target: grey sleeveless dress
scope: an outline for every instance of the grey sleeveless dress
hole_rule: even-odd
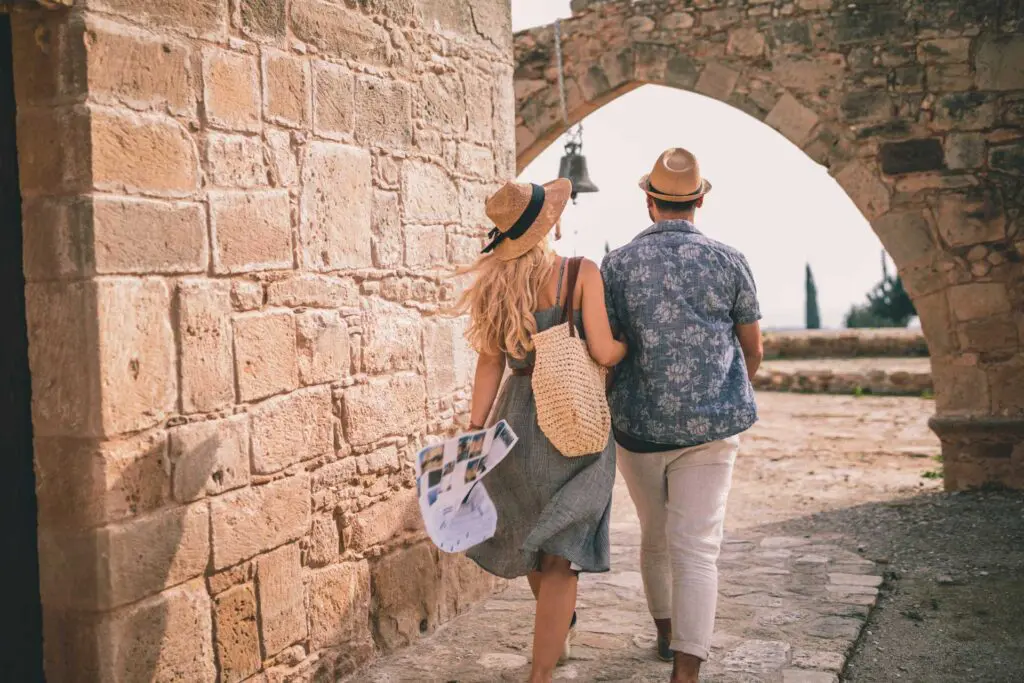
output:
[[[585,572],[605,572],[609,570],[610,556],[609,528],[612,492],[615,478],[615,448],[611,433],[603,451],[594,455],[566,458],[555,449],[538,426],[531,377],[510,375],[497,398],[493,421],[505,419],[520,439],[505,459],[487,475],[483,483],[497,510],[497,529],[494,537],[468,550],[467,555],[488,572],[504,578],[515,578],[539,568],[540,553],[568,558],[575,570]],[[555,306],[535,313],[538,331],[561,323],[562,307]],[[533,353],[525,360],[508,359],[511,368],[524,368],[533,364]],[[582,336],[582,315],[577,311],[574,318]]]

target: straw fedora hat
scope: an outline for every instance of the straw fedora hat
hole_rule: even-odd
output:
[[[639,183],[640,188],[651,197],[669,202],[682,203],[694,201],[711,191],[711,183],[702,177],[697,159],[692,153],[682,148],[670,148],[661,154],[650,173],[643,176]]]
[[[481,253],[493,253],[500,260],[509,261],[522,256],[543,239],[558,222],[571,195],[572,185],[568,179],[560,178],[543,185],[508,182],[485,201],[485,213],[496,227],[487,235],[491,240]]]

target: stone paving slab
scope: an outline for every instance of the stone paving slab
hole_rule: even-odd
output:
[[[701,680],[717,683],[835,683],[876,599],[882,579],[873,563],[840,547],[838,536],[766,537],[746,532],[726,538],[720,560],[720,601],[712,654]],[[646,608],[639,568],[639,525],[623,484],[618,481],[612,528],[612,572],[600,575],[586,575],[581,579],[578,605],[579,625],[572,658],[557,670],[556,680],[650,683],[668,681],[670,666],[655,658],[653,626]],[[405,681],[476,683],[526,681],[532,635],[532,596],[525,579],[511,582],[509,588],[415,644],[381,659],[349,680],[382,683]]]

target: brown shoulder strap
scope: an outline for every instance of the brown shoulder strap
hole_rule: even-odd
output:
[[[566,286],[566,298],[563,307],[563,322],[569,322],[570,336],[575,336],[576,332],[574,317],[574,296],[575,288],[582,260],[582,257],[573,257],[569,262],[568,276]]]

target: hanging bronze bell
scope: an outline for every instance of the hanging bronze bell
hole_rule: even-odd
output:
[[[565,147],[565,153],[560,162],[559,177],[570,179],[573,188],[571,196],[574,202],[578,193],[587,193],[598,192],[599,188],[592,182],[588,174],[586,158],[580,153],[581,145],[577,142],[568,142]]]

